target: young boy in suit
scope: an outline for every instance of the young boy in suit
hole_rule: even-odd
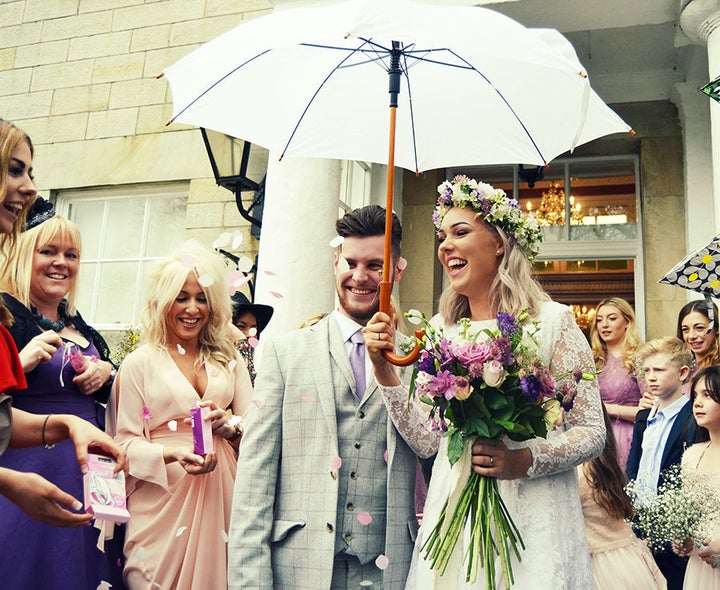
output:
[[[697,428],[689,398],[682,393],[682,386],[690,372],[693,361],[692,353],[685,343],[674,337],[665,337],[651,340],[640,347],[638,353],[647,387],[657,400],[652,408],[639,411],[636,416],[632,442],[627,464],[627,474],[630,480],[636,480],[640,494],[654,494],[663,481],[662,471],[680,462],[684,449],[696,442]],[[687,560],[669,550],[655,553],[655,560],[667,581],[669,590],[681,590]]]

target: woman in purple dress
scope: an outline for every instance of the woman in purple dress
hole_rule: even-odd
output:
[[[628,302],[617,296],[600,301],[596,308],[595,322],[591,325],[590,340],[597,368],[600,372],[598,378],[601,397],[610,418],[617,446],[618,458],[621,467],[625,470],[632,439],[635,416],[639,408],[638,404],[642,396],[635,374],[635,353],[640,341],[636,331],[634,311]]]
[[[69,221],[53,215],[52,207],[38,199],[42,205],[28,216],[28,231],[22,234],[0,275],[0,286],[5,304],[13,317],[13,324],[9,329],[18,349],[29,389],[13,394],[13,407],[35,414],[73,414],[102,429],[103,408],[98,402],[106,402],[116,368],[108,360],[108,348],[101,336],[85,323],[74,307],[74,295],[80,256],[80,238],[78,228]],[[0,544],[3,548],[3,558],[0,562],[0,586],[8,588],[71,588],[95,590],[103,581],[111,582],[109,556],[97,549],[98,531],[92,527],[60,529],[34,520],[14,504],[0,497]],[[0,467],[37,473],[76,498],[83,498],[82,475],[72,441],[65,441],[52,446],[8,450],[0,459]]]

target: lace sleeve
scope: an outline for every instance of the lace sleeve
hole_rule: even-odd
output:
[[[577,395],[572,410],[566,412],[563,427],[549,433],[548,438],[536,438],[526,443],[532,452],[533,463],[528,472],[528,478],[544,476],[572,468],[598,455],[603,449],[605,442],[605,429],[597,380],[589,381],[581,380],[578,384]],[[549,346],[550,370],[556,375],[566,373],[576,368],[587,370],[594,367],[593,357],[585,336],[577,326],[568,308],[563,308],[561,315],[549,331],[541,335],[544,347]]]
[[[408,388],[405,384],[392,387],[379,386],[386,408],[395,427],[405,441],[419,458],[427,458],[436,454],[440,443],[441,434],[431,429],[429,419],[429,409],[413,397],[408,407]]]

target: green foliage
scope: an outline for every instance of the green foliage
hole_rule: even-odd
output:
[[[123,332],[116,346],[112,350],[110,356],[111,360],[116,366],[120,366],[120,365],[127,355],[138,347],[140,343],[141,334],[138,328],[131,326]]]

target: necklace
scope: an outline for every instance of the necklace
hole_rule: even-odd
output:
[[[61,316],[57,321],[53,321],[48,318],[44,316],[33,306],[31,306],[31,312],[38,326],[44,330],[51,330],[57,332],[61,331],[66,325],[65,319]]]

